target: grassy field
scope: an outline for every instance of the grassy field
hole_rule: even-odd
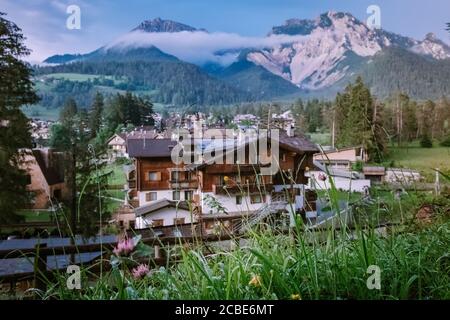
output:
[[[113,76],[103,75],[79,74],[75,73],[52,73],[54,74],[49,74],[42,77],[42,78],[46,79],[51,78],[62,80],[77,81],[79,82],[92,81],[95,79],[99,79],[99,80],[103,79],[112,80],[114,81],[114,84],[118,84],[126,82],[126,78],[116,79]]]
[[[40,105],[34,105],[32,106],[26,106],[22,107],[22,110],[25,115],[29,118],[37,118],[45,120],[50,120],[54,121],[58,120],[60,111],[60,109],[48,109]]]
[[[330,145],[331,143],[331,134],[329,133],[308,133],[308,135],[310,138],[312,142],[322,145]]]
[[[123,168],[124,164],[113,164],[108,166],[104,169],[108,172],[112,172],[110,176],[108,178],[108,184],[116,186],[117,185],[124,185],[126,182],[126,177]]]
[[[385,164],[394,166],[395,167],[401,167],[414,169],[420,171],[428,180],[433,178],[435,173],[434,169],[438,168],[442,171],[446,172],[450,172],[450,148],[441,147],[423,148],[417,146],[399,148],[397,147],[391,147]]]

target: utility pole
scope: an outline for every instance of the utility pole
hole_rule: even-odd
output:
[[[336,121],[335,116],[336,110],[337,109],[333,108],[332,126],[332,149],[336,148],[335,147],[335,119]]]

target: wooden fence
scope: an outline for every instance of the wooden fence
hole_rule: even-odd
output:
[[[45,290],[47,281],[52,278],[56,272],[65,272],[66,268],[48,270],[47,263],[47,257],[51,256],[66,255],[73,255],[87,253],[101,252],[105,254],[110,254],[117,245],[117,241],[102,243],[49,247],[45,244],[38,245],[33,248],[9,250],[0,250],[0,259],[28,258],[33,262],[34,268],[33,272],[27,272],[8,275],[0,276],[0,283],[10,283],[11,287],[17,282],[33,280],[34,284],[33,287],[38,289]],[[180,237],[171,236],[153,237],[146,237],[147,233],[143,233],[142,243],[155,247],[155,254],[151,259],[152,263],[157,266],[177,262],[177,257],[166,257],[162,253],[161,247],[172,245],[197,244],[240,239],[245,237],[245,235],[228,233],[217,235],[211,235]],[[107,271],[110,265],[96,265],[90,267],[90,271],[97,272],[102,268]],[[383,223],[373,228],[380,228],[399,225],[397,223]],[[321,232],[326,231],[323,229],[308,230],[311,232]],[[355,228],[351,226],[347,229],[351,230]],[[341,230],[338,226],[334,231]],[[290,230],[283,230],[287,232]]]
[[[38,245],[33,248],[9,250],[0,250],[0,259],[28,258],[33,262],[34,268],[33,272],[26,272],[0,276],[0,283],[9,283],[12,285],[17,282],[33,280],[35,288],[45,290],[47,280],[52,278],[55,272],[65,272],[66,268],[57,268],[52,270],[48,270],[47,265],[47,257],[51,256],[66,255],[73,255],[85,253],[103,252],[104,254],[111,253],[118,243],[116,240],[112,242],[108,242],[92,244],[73,245],[56,247],[49,247],[45,244]],[[166,265],[171,259],[171,263],[176,262],[176,258],[164,257],[161,253],[161,247],[169,245],[180,245],[196,243],[200,244],[204,242],[212,242],[229,240],[237,236],[229,235],[212,235],[201,237],[174,237],[144,238],[140,240],[145,244],[155,247],[155,254],[150,260],[156,265]],[[90,270],[95,272],[101,266],[97,266]],[[101,268],[107,269],[108,265]]]

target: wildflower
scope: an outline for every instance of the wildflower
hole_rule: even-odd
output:
[[[134,250],[135,246],[135,245],[132,239],[127,239],[120,241],[117,245],[117,247],[112,251],[118,256],[127,256]]]
[[[149,268],[148,266],[144,264],[140,264],[140,265],[133,269],[132,272],[133,277],[137,280],[142,279],[149,273]]]
[[[223,179],[226,184],[230,179],[228,176],[225,176]]]
[[[310,169],[307,165],[305,168],[306,173],[307,172],[311,170]]]
[[[318,177],[319,180],[322,181],[326,181],[327,180],[327,176],[325,174],[321,173],[320,173]]]
[[[301,298],[300,294],[292,294],[291,296],[291,300],[301,300]]]
[[[254,275],[248,284],[256,287],[260,287],[262,282],[261,277],[258,275]]]

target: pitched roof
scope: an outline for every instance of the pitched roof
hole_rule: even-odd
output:
[[[163,199],[150,204],[136,208],[134,210],[136,216],[140,216],[152,213],[158,210],[169,207],[172,207],[176,209],[189,210],[189,206],[187,202],[183,201],[173,201],[165,199]]]
[[[178,142],[168,138],[160,139],[155,139],[149,136],[129,135],[127,140],[128,148],[128,154],[132,157],[170,157],[172,150],[177,144]],[[298,134],[292,137],[288,136],[284,131],[280,131],[279,136],[279,146],[298,153],[309,152],[317,152],[319,151],[318,147],[304,136],[305,135]],[[204,139],[201,143],[203,149],[214,146],[214,140]],[[225,139],[221,144],[225,142],[225,146],[227,146],[229,139]],[[197,143],[193,139],[193,143]]]
[[[107,140],[107,143],[110,143],[115,137],[119,137],[125,141],[127,140],[127,133],[117,133],[113,135]]]
[[[303,135],[301,134],[295,134],[297,135],[291,137],[287,135],[284,131],[280,131],[279,136],[279,142],[281,147],[284,147],[298,153],[303,152],[315,152],[319,151],[318,147],[312,142]]]
[[[172,150],[177,144],[177,142],[170,139],[151,139],[143,138],[145,139],[137,138],[133,138],[129,137],[127,140],[127,148],[129,156],[138,158],[141,157],[170,157]]]

